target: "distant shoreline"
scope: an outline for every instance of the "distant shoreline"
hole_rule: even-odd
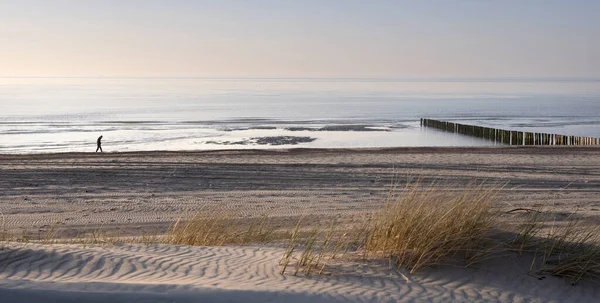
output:
[[[283,148],[214,149],[208,150],[182,150],[120,151],[114,152],[108,151],[103,153],[89,152],[55,152],[9,153],[0,153],[0,160],[11,158],[44,158],[49,157],[53,158],[86,157],[104,157],[109,158],[126,156],[171,156],[184,155],[189,156],[200,155],[226,155],[230,154],[245,155],[271,155],[284,154],[293,155],[304,154],[306,155],[314,153],[323,154],[362,154],[375,152],[384,154],[425,153],[450,153],[465,152],[483,154],[494,154],[504,151],[510,152],[512,154],[527,154],[532,151],[538,154],[560,154],[580,151],[584,152],[589,151],[596,151],[600,150],[600,146],[503,146],[485,146],[469,147],[471,146],[458,147],[454,146],[448,147],[441,146],[437,147],[425,146],[427,147],[368,147],[346,148],[303,148],[305,147]]]
[[[122,155],[123,156],[132,156],[155,155],[161,154],[166,155],[172,154],[177,155],[229,154],[233,153],[240,154],[278,154],[282,153],[295,154],[322,153],[367,153],[371,152],[386,153],[410,153],[419,152],[434,153],[457,152],[475,152],[484,153],[489,152],[496,153],[501,150],[511,151],[511,153],[525,153],[529,151],[544,152],[545,154],[555,152],[561,153],[564,152],[600,150],[600,146],[519,146],[497,145],[495,146],[426,146],[404,147],[383,147],[321,148],[294,147],[292,148],[260,148],[218,149],[202,150],[204,149],[190,150],[160,150],[120,151],[114,152],[108,151],[103,153],[87,152],[43,152],[21,153],[0,153],[0,159],[7,157],[24,157],[63,156],[78,156],[93,155],[94,157]]]

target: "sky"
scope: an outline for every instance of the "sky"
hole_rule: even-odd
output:
[[[392,1],[318,0],[162,0],[0,0],[0,77],[297,77],[395,78],[414,77],[600,77],[600,1],[594,0],[446,0]]]

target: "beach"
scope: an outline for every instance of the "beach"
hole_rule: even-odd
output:
[[[600,2],[538,1],[434,1],[80,1],[0,0],[0,303],[38,303],[319,302],[597,302],[600,295],[600,21]]]
[[[266,215],[275,219],[281,226],[292,225],[301,215],[317,223],[332,217],[344,220],[359,218],[381,207],[392,186],[414,182],[444,184],[458,190],[475,181],[502,187],[500,199],[494,207],[504,212],[522,208],[535,208],[565,216],[575,211],[590,225],[600,223],[600,150],[594,147],[416,147],[407,148],[297,149],[194,151],[165,151],[112,153],[0,154],[1,211],[4,228],[9,234],[27,237],[31,243],[9,242],[0,254],[0,296],[34,302],[46,297],[58,302],[73,301],[193,301],[198,298],[213,302],[244,301],[247,297],[256,301],[371,301],[392,302],[401,301],[562,302],[566,300],[590,301],[599,291],[591,281],[569,286],[559,278],[550,277],[541,281],[511,267],[495,263],[473,268],[427,269],[417,275],[395,276],[385,261],[367,266],[359,263],[342,264],[339,271],[326,276],[299,277],[279,274],[278,260],[284,248],[277,245],[198,247],[158,244],[150,245],[119,243],[103,246],[68,244],[39,244],[50,229],[56,239],[68,239],[98,231],[125,238],[164,232],[176,221],[199,212],[227,213],[241,222]]]

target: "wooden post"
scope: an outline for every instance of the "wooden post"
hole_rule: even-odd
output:
[[[509,145],[565,145],[569,146],[592,145],[600,145],[600,138],[577,136],[568,136],[556,134],[527,132],[507,130],[480,126],[457,123],[424,118],[420,118],[420,123],[421,127],[429,127],[457,134],[467,135],[492,141],[498,143]]]

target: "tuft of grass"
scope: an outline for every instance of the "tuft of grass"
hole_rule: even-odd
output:
[[[402,190],[393,186],[383,207],[371,216],[367,216],[343,232],[336,230],[337,223],[331,221],[329,230],[322,228],[323,224],[317,224],[304,238],[300,238],[300,221],[291,234],[288,241],[288,247],[279,263],[283,266],[281,273],[285,272],[290,263],[296,263],[295,275],[302,270],[308,275],[317,267],[322,274],[328,260],[345,257],[350,252],[362,252],[364,258],[388,258],[398,267],[406,267],[412,272],[426,266],[436,265],[446,261],[452,261],[457,254],[472,258],[479,257],[490,235],[490,231],[496,226],[497,212],[491,209],[498,191],[497,187],[486,188],[483,184],[470,184],[465,189],[457,191],[450,186],[440,186],[435,184],[424,186],[418,182],[406,185]]]
[[[470,184],[465,189],[457,191],[450,187],[431,185],[425,187],[418,183],[407,185],[400,193],[391,190],[385,205],[375,216],[365,238],[365,252],[370,255],[393,259],[397,267],[406,267],[411,273],[425,266],[432,266],[451,259],[458,254],[473,255],[479,251],[495,226],[497,214],[491,209],[499,189],[494,187],[490,189],[482,185]]]
[[[9,236],[8,231],[6,227],[6,219],[3,213],[1,211],[0,213],[0,217],[2,220],[2,224],[1,226],[2,230],[0,230],[0,251],[4,249],[5,243],[9,240]]]
[[[58,223],[54,223],[56,224],[52,224],[44,233],[43,237],[42,237],[39,239],[41,243],[46,244],[50,244],[55,241],[54,240],[56,237],[58,229]]]
[[[555,214],[537,211],[528,215],[519,229],[516,251],[520,254],[527,253],[533,255],[530,272],[539,275],[549,274],[554,276],[563,277],[573,285],[584,279],[600,282],[600,233],[600,226],[586,224],[582,218],[577,217],[576,213],[572,213],[559,220]],[[550,223],[546,223],[549,217]]]
[[[290,233],[288,242],[287,247],[280,260],[279,263],[282,267],[281,274],[284,274],[291,260],[292,256],[294,252],[298,246],[297,242],[303,217],[300,217],[296,225]]]
[[[238,222],[233,216],[223,213],[210,216],[206,216],[199,212],[190,219],[186,220],[178,219],[171,227],[162,239],[165,243],[198,246],[219,246],[227,244],[263,243],[268,242],[273,234],[274,229],[272,228],[269,217],[265,215],[260,218],[249,219],[250,223],[243,225]]]
[[[289,265],[296,266],[292,275],[297,275],[302,272],[307,276],[315,272],[320,275],[326,273],[326,268],[330,260],[344,257],[349,250],[355,250],[362,237],[360,235],[365,232],[359,228],[364,228],[364,224],[359,225],[355,224],[350,224],[350,228],[346,225],[341,225],[334,218],[329,222],[329,226],[318,223],[313,225],[307,226],[308,230],[302,229],[302,216],[289,235],[286,249],[281,258],[278,264],[283,267],[280,273],[284,275]]]
[[[539,211],[535,211],[533,212],[528,212],[525,216],[521,218],[522,221],[518,223],[516,230],[514,232],[515,236],[512,242],[512,245],[516,250],[520,257],[526,251],[531,251],[531,249],[536,249],[536,245],[535,240],[538,236],[543,227],[543,213]]]

